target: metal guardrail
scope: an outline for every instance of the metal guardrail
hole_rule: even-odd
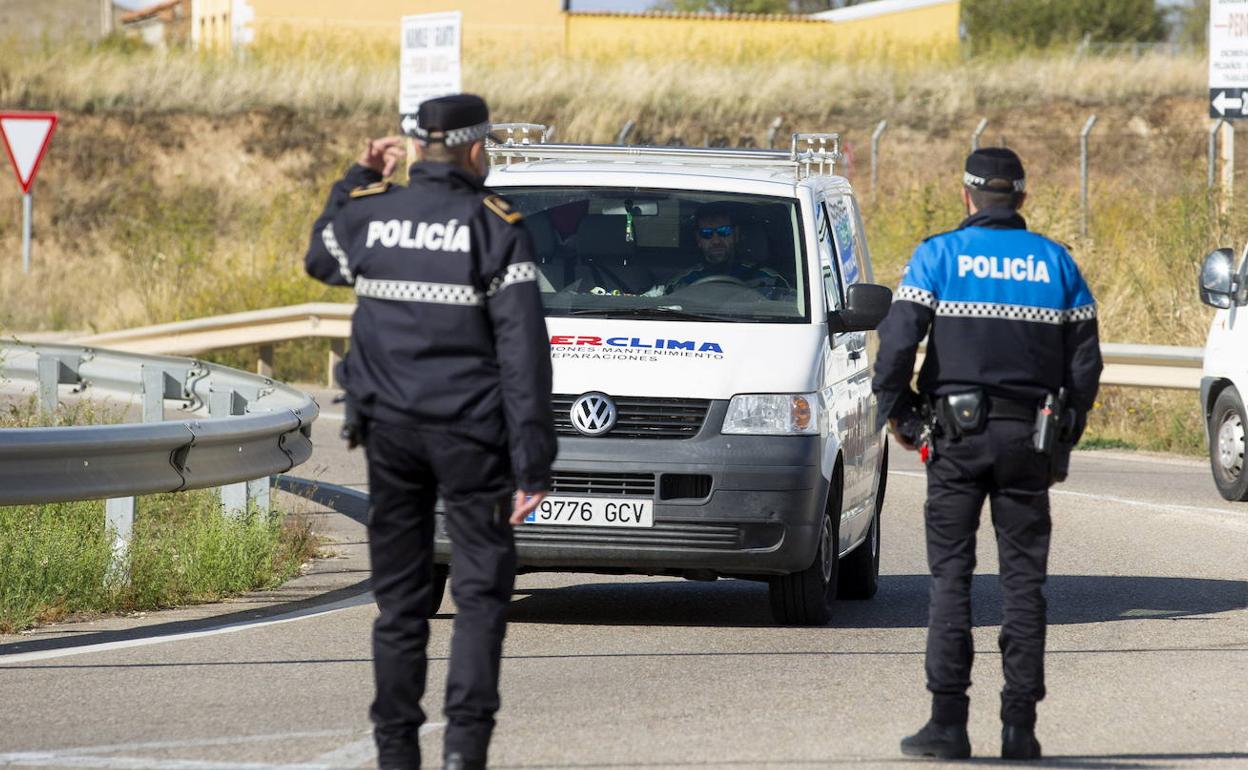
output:
[[[261,346],[258,370],[271,372],[272,343],[308,337],[326,337],[340,343],[349,337],[354,304],[313,303],[153,326],[80,338],[75,342],[137,352],[194,354],[220,348],[255,345]],[[1102,351],[1106,365],[1101,381],[1102,385],[1199,390],[1203,353],[1202,348],[1103,342]],[[330,353],[331,368],[342,354],[344,347],[339,343]]]
[[[307,394],[263,377],[191,359],[146,355],[69,345],[0,343],[0,390],[36,394],[40,410],[50,413],[65,394],[141,411],[142,423],[15,429],[0,429],[0,505],[95,499],[205,488],[261,479],[267,494],[268,475],[285,472],[309,459],[312,451],[310,431],[319,409]],[[182,416],[166,422],[165,411],[171,408]],[[245,507],[249,491],[235,485]],[[230,486],[222,492],[228,509],[231,505]]]

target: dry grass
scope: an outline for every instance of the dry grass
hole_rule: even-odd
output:
[[[991,119],[985,143],[1007,143],[1023,154],[1034,182],[1027,215],[1034,227],[1070,244],[1102,306],[1103,338],[1115,341],[1194,345],[1202,342],[1210,313],[1197,302],[1193,285],[1197,260],[1211,247],[1234,244],[1248,228],[1245,206],[1224,218],[1213,213],[1204,188],[1206,127],[1203,99],[1205,64],[1200,58],[1082,59],[1054,55],[912,66],[879,61],[759,61],[749,65],[678,61],[578,62],[528,56],[510,62],[468,52],[465,83],[491,100],[499,120],[534,120],[555,125],[564,140],[610,141],[627,119],[637,121],[633,142],[764,141],[766,125],[779,114],[791,128],[842,130],[849,155],[844,170],[863,194],[877,274],[893,283],[914,245],[930,233],[954,227],[960,219],[957,172],[978,118]],[[327,188],[365,137],[394,131],[398,55],[390,44],[371,43],[345,51],[304,40],[255,50],[242,60],[132,50],[118,44],[21,52],[20,46],[0,46],[0,104],[61,110],[64,119],[36,189],[36,273],[20,275],[17,197],[9,185],[0,191],[0,266],[0,330],[107,329],[304,301],[348,299],[303,277],[299,256]],[[1105,403],[1124,403],[1122,415],[1093,425],[1147,447],[1181,447],[1200,431],[1194,407],[1183,413],[1189,439],[1172,440],[1170,426],[1145,424],[1123,395]],[[1080,237],[1077,130],[1093,111],[1101,117],[1092,144],[1092,231]],[[869,134],[881,118],[891,123],[882,147],[880,190],[869,190]],[[279,376],[321,376],[304,369],[321,356],[306,352],[279,361]]]

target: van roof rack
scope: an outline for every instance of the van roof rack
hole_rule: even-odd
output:
[[[487,149],[492,161],[508,165],[512,163],[554,159],[607,162],[634,162],[651,160],[693,165],[735,165],[792,168],[799,179],[814,175],[830,175],[835,173],[835,164],[842,159],[839,133],[793,133],[789,151],[760,149],[626,145],[594,145],[545,142],[550,131],[545,125],[526,123],[493,124],[492,131],[501,141],[487,141]]]

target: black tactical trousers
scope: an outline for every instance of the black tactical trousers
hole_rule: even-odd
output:
[[[972,574],[976,564],[976,533],[985,497],[989,499],[998,546],[1000,579],[1003,593],[1003,623],[999,639],[1005,679],[1000,712],[1003,723],[1030,726],[1035,723],[1035,704],[1045,696],[1043,660],[1046,628],[1046,602],[1043,594],[1051,532],[1048,458],[1033,451],[1031,422],[993,419],[981,433],[956,440],[937,438],[935,459],[927,466],[928,496],[925,512],[928,561],[932,576],[926,658],[927,687],[933,695],[933,720],[947,724],[966,724],[973,653],[971,601]]]
[[[450,588],[457,607],[444,705],[447,725],[443,741],[447,752],[457,751],[469,758],[485,758],[500,701],[498,691],[500,657],[516,569],[514,536],[510,523],[511,470],[506,448],[486,445],[442,429],[410,428],[371,422],[366,439],[370,489],[369,549],[372,566],[372,586],[380,612],[372,631],[376,696],[370,712],[381,759],[397,767],[419,767],[418,730],[427,718],[420,705],[425,687],[432,591],[435,502],[440,494],[445,506],[447,531],[453,545]]]

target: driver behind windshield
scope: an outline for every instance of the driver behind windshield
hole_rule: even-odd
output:
[[[789,285],[781,275],[774,271],[739,259],[741,232],[731,207],[722,203],[709,203],[698,207],[694,220],[694,235],[701,257],[701,263],[666,283],[666,294],[700,283],[723,282],[745,285],[768,296],[789,290]]]

